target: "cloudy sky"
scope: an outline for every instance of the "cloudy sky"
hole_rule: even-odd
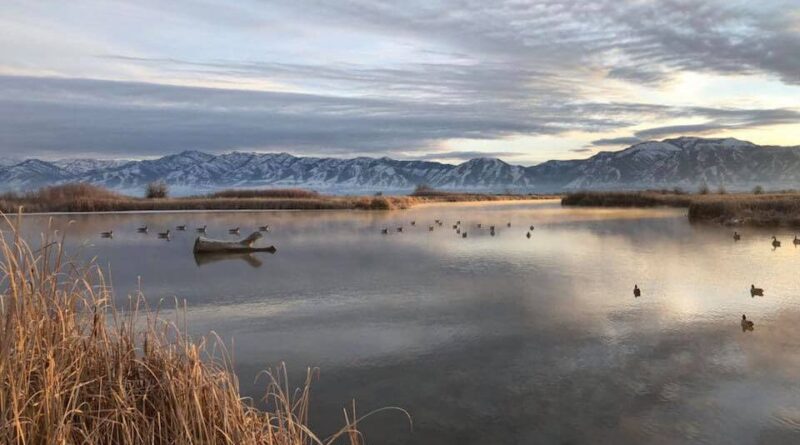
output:
[[[332,156],[386,156],[456,162],[484,154],[527,166],[549,159],[583,158],[601,150],[618,149],[641,140],[687,135],[740,138],[763,144],[800,145],[800,0],[413,0],[380,2],[373,0],[221,0],[53,1],[3,0],[0,11],[0,156],[146,158],[189,149],[209,151],[285,151],[299,155]]]

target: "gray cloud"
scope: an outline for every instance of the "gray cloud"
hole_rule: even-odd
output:
[[[643,141],[637,137],[619,137],[617,138],[610,138],[600,139],[592,141],[592,146],[611,146],[628,145],[632,145]]]
[[[554,67],[606,67],[612,77],[647,83],[663,80],[671,73],[682,71],[708,71],[729,74],[749,74],[757,72],[772,74],[789,83],[800,83],[800,34],[797,30],[796,14],[800,7],[795,0],[765,0],[757,4],[738,0],[678,0],[627,2],[616,0],[554,0],[542,2],[455,0],[436,3],[417,1],[390,4],[361,0],[346,0],[334,3],[315,0],[293,1],[289,4],[304,11],[315,11],[316,19],[368,28],[375,32],[420,38],[458,48],[464,53],[499,55],[518,62],[530,61],[532,65]]]
[[[435,152],[413,157],[416,159],[423,160],[454,159],[459,160],[467,160],[484,157],[503,158],[511,158],[520,156],[520,153],[507,151],[449,151],[445,152]]]
[[[742,109],[744,110],[698,108],[696,107],[686,111],[693,115],[714,118],[706,123],[654,127],[639,131],[635,133],[635,138],[642,139],[649,139],[680,135],[702,135],[722,131],[752,128],[772,125],[800,123],[800,112],[788,109],[754,110]]]
[[[0,114],[7,117],[0,121],[0,146],[9,153],[84,152],[156,154],[189,148],[217,151],[245,148],[291,149],[299,153],[336,152],[346,154],[361,153],[374,154],[401,149],[406,151],[428,149],[431,142],[464,137],[477,139],[496,138],[514,134],[555,134],[572,129],[608,129],[622,124],[609,117],[578,115],[570,104],[558,106],[544,105],[538,108],[539,118],[532,118],[533,109],[508,106],[498,103],[496,107],[477,107],[471,104],[460,104],[328,96],[290,93],[246,91],[174,86],[155,84],[90,80],[0,76]]]

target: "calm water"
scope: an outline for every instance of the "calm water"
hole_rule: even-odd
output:
[[[433,206],[398,212],[302,212],[192,213],[56,216],[51,224],[67,231],[72,251],[110,267],[118,297],[137,290],[138,282],[150,300],[174,296],[187,300],[193,332],[217,331],[225,340],[235,339],[236,366],[245,392],[257,397],[261,386],[251,384],[257,371],[285,360],[297,378],[311,365],[322,369],[314,393],[313,420],[318,428],[331,433],[342,421],[342,408],[355,398],[361,413],[385,406],[402,406],[414,417],[413,433],[402,415],[382,412],[363,423],[369,444],[567,444],[798,443],[800,439],[800,249],[792,246],[790,232],[778,231],[784,247],[772,251],[769,231],[743,230],[743,240],[734,244],[729,229],[688,224],[683,210],[564,209],[554,202],[541,203]],[[193,227],[208,224],[209,235],[228,239],[227,228],[241,225],[243,235],[261,224],[273,226],[264,241],[277,246],[277,253],[203,261],[192,256]],[[176,233],[171,242],[157,239],[154,232],[180,224],[189,224],[191,231]],[[32,235],[46,229],[48,217],[28,216],[25,230]],[[742,332],[739,321],[743,312],[756,323],[754,332]],[[457,219],[467,227],[468,239],[457,236],[451,228]],[[750,298],[749,284],[765,288],[766,297]],[[496,237],[476,228],[476,223],[498,226]],[[428,225],[438,218],[446,224],[429,233]],[[137,234],[136,226],[149,224],[151,235]],[[100,239],[98,232],[114,229],[114,239]],[[644,290],[640,299],[632,296],[634,282]],[[531,240],[524,236],[530,224],[536,225]],[[389,236],[379,233],[383,226],[391,227]]]

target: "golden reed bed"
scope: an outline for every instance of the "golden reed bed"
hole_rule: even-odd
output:
[[[0,444],[64,444],[158,444],[303,445],[308,444],[363,443],[354,407],[345,411],[342,429],[329,437],[318,437],[308,428],[309,390],[315,372],[309,369],[303,387],[290,391],[284,367],[265,375],[265,410],[256,409],[251,400],[243,398],[226,349],[216,336],[192,339],[186,334],[185,321],[169,322],[147,308],[141,295],[131,297],[130,308],[117,309],[101,270],[92,264],[86,268],[67,257],[61,247],[63,239],[43,238],[43,248],[33,249],[20,238],[12,223],[5,221],[11,229],[3,231],[0,246]]]

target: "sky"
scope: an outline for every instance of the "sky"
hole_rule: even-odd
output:
[[[551,159],[585,158],[600,151],[621,149],[637,142],[681,136],[733,137],[767,145],[800,145],[800,0],[407,0],[403,1],[347,0],[248,0],[28,1],[4,0],[0,5],[0,157],[76,158],[149,158],[186,150],[288,152],[295,155],[344,157],[367,156],[459,162],[478,156],[498,157],[513,164],[531,165]]]

